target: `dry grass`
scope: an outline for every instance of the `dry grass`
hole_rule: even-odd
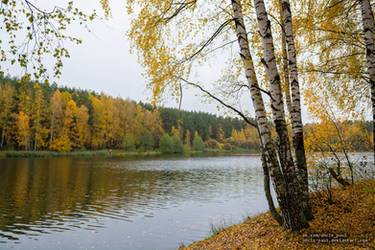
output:
[[[241,224],[229,227],[220,233],[202,241],[196,242],[183,249],[375,249],[375,181],[363,181],[344,189],[341,187],[333,189],[333,199],[331,205],[326,199],[328,196],[326,192],[311,195],[311,202],[315,219],[310,222],[310,227],[297,233],[286,230],[275,222],[272,218],[269,212],[261,214],[248,220]]]

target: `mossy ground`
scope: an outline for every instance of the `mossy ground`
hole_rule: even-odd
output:
[[[314,214],[314,218],[310,223],[310,227],[299,232],[292,232],[281,227],[272,218],[269,212],[264,213],[249,219],[241,224],[232,226],[213,236],[205,240],[194,243],[184,249],[375,249],[375,181],[363,181],[346,188],[340,187],[332,189],[332,201],[328,203],[328,191],[311,194],[311,202]]]

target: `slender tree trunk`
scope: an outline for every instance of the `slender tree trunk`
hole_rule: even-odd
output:
[[[263,171],[264,181],[264,189],[269,209],[270,212],[272,216],[279,224],[279,225],[283,225],[283,221],[282,218],[275,208],[272,196],[270,187],[269,168],[267,164],[266,154],[265,151],[263,141],[262,142],[260,131],[258,127],[257,128],[261,149],[261,158]]]
[[[299,181],[298,172],[295,168],[291,152],[288,132],[286,124],[283,97],[281,89],[280,76],[278,72],[275,55],[271,26],[266,10],[265,5],[263,0],[255,0],[254,2],[259,29],[262,40],[264,53],[264,57],[263,61],[270,84],[271,102],[272,113],[279,145],[279,158],[287,186],[287,198],[289,206],[289,211],[291,214],[290,219],[285,226],[294,230],[297,230],[308,226],[303,209],[304,197],[304,193]]]
[[[34,140],[34,151],[38,150],[37,149],[37,141],[39,130],[39,124],[38,122],[36,129]]]
[[[39,129],[41,124],[39,123],[41,123],[40,104],[40,103],[38,103],[38,107],[36,117],[35,119],[36,125],[34,139],[34,151],[38,150],[37,149],[38,143],[37,145],[38,141]],[[40,102],[40,100],[38,101]]]
[[[285,31],[283,27],[282,27],[281,31],[282,39],[282,47],[283,67],[283,75],[285,83],[284,90],[285,88],[285,96],[288,113],[291,114],[292,104],[291,105],[290,86],[289,74],[288,63],[288,57],[286,43]],[[279,0],[280,8],[280,13],[281,23],[283,23],[283,18],[281,8],[281,0]],[[292,136],[294,136],[294,133],[292,129]]]
[[[292,129],[293,147],[295,152],[296,160],[297,172],[300,178],[301,186],[303,190],[303,203],[306,219],[311,220],[313,217],[311,207],[309,203],[309,190],[307,168],[305,153],[301,110],[300,97],[300,91],[298,78],[298,74],[296,52],[293,33],[291,9],[289,0],[280,0],[281,4],[282,20],[283,31],[285,32],[285,39],[287,44],[289,67],[292,102],[290,113],[292,121]],[[288,88],[287,92],[290,93]]]
[[[348,182],[344,179],[343,179],[341,175],[336,173],[334,169],[331,167],[328,168],[328,169],[331,176],[339,183],[344,186],[348,186],[350,185],[349,182]]]
[[[50,147],[52,144],[54,133],[54,114],[52,113],[51,121],[51,125],[50,140]]]
[[[28,151],[29,149],[29,137],[27,136],[25,136],[25,150]]]
[[[260,131],[261,138],[264,144],[266,160],[270,167],[270,174],[275,190],[282,215],[283,223],[286,227],[295,230],[302,228],[296,224],[295,209],[291,203],[290,196],[287,191],[287,184],[280,167],[276,152],[275,146],[271,137],[271,132],[265,110],[263,100],[256,76],[252,59],[250,52],[246,30],[243,18],[242,7],[240,0],[231,0],[238,42],[240,49],[240,55],[244,65],[246,77],[250,88],[250,92],[254,108],[258,127]]]
[[[1,147],[1,149],[3,149],[5,137],[2,133]]]
[[[264,179],[264,189],[267,201],[269,208],[269,210],[272,216],[279,224],[279,225],[283,225],[283,221],[282,218],[275,208],[271,192],[270,183],[269,173],[269,169],[267,165],[266,155],[263,148],[262,149],[261,156],[262,164]]]
[[[294,165],[290,147],[287,128],[286,124],[283,97],[281,89],[280,77],[277,70],[276,59],[274,55],[274,48],[270,22],[267,15],[264,3],[262,0],[256,0],[255,3],[256,13],[263,45],[264,55],[264,59],[262,59],[263,64],[265,65],[266,73],[270,83],[271,105],[273,118],[275,125],[277,136],[280,144],[279,147],[280,161],[283,169],[294,173]]]
[[[371,99],[372,103],[373,123],[374,123],[373,130],[373,139],[374,161],[375,166],[375,48],[374,39],[375,27],[374,18],[371,6],[369,0],[360,0],[363,26],[364,33],[364,37],[366,48],[366,58],[368,70],[370,81]]]

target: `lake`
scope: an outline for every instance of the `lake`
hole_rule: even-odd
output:
[[[209,236],[211,225],[230,224],[240,223],[246,216],[252,216],[267,210],[267,205],[263,190],[263,180],[260,157],[252,155],[234,155],[230,156],[149,158],[137,159],[107,158],[60,158],[38,159],[0,159],[0,249],[14,248],[19,249],[84,249],[88,248],[109,249],[176,249],[182,244],[186,245]]]

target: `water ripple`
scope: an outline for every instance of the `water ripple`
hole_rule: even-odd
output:
[[[126,161],[119,159],[70,159],[66,158],[52,159],[0,159],[0,243],[13,244],[37,244],[26,240],[25,236],[35,240],[48,242],[46,236],[71,235],[68,237],[91,238],[85,231],[102,232],[108,237],[113,234],[117,238],[101,239],[115,248],[154,248],[156,243],[162,248],[173,248],[171,240],[175,241],[184,237],[184,242],[196,240],[208,231],[209,217],[213,213],[220,217],[222,212],[229,214],[233,213],[233,208],[246,210],[250,206],[259,206],[263,190],[259,158],[250,156],[230,157],[182,158]],[[61,239],[64,248],[71,248],[70,241]],[[98,248],[111,248],[105,244]],[[67,232],[74,232],[75,237]],[[125,238],[131,240],[124,243]],[[142,242],[147,238],[150,242]]]

